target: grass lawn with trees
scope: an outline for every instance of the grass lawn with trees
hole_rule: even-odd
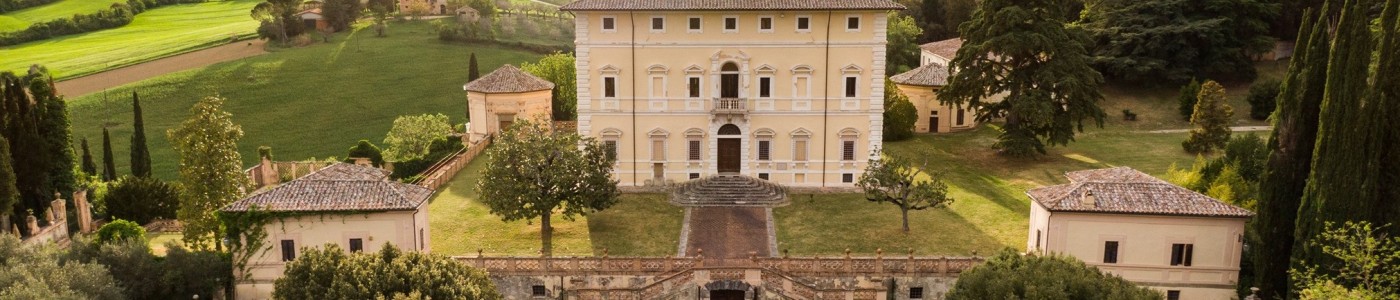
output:
[[[124,1],[80,0],[63,0],[52,3],[2,14],[0,14],[0,32],[18,31],[26,28],[33,23],[46,21],[54,19],[71,17],[75,14],[84,14],[93,13],[108,8],[115,3],[124,3]]]
[[[246,167],[256,163],[257,146],[271,146],[275,159],[297,161],[310,158],[343,157],[348,149],[362,138],[380,144],[395,118],[401,115],[441,113],[451,116],[454,123],[465,122],[466,99],[460,86],[467,81],[468,54],[476,52],[483,74],[503,64],[538,60],[542,55],[494,46],[439,42],[425,22],[391,23],[388,37],[378,38],[364,25],[353,31],[337,34],[329,45],[322,43],[165,75],[100,93],[69,99],[74,139],[87,138],[95,155],[100,155],[102,126],[109,126],[119,174],[129,174],[129,141],[131,134],[131,92],[140,91],[155,178],[176,179],[178,159],[164,132],[185,119],[194,103],[207,96],[216,94],[226,98],[225,108],[245,132],[238,146]]]
[[[553,252],[555,256],[585,256],[602,255],[602,249],[608,249],[609,256],[660,256],[673,255],[676,250],[684,210],[669,204],[664,194],[624,194],[618,203],[609,209],[570,221],[555,216],[552,221],[554,228]],[[449,255],[476,255],[478,249],[489,255],[537,256],[540,245],[540,227],[537,219],[532,222],[523,221],[505,222],[489,212],[489,208],[478,200],[475,186],[487,163],[487,157],[483,156],[474,160],[432,198],[429,208],[429,223],[431,230],[431,245],[434,253]]]
[[[171,5],[150,10],[137,15],[130,24],[117,28],[64,36],[12,46],[0,48],[0,70],[23,72],[32,64],[45,65],[59,79],[71,78],[224,44],[235,38],[251,38],[258,23],[249,16],[250,9],[260,1],[254,0],[230,0],[193,4]],[[68,0],[35,9],[71,2],[87,2],[75,0]]]

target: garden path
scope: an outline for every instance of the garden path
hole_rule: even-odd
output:
[[[265,40],[251,40],[246,42],[237,42],[169,57],[62,81],[55,83],[57,90],[68,98],[72,98],[98,92],[162,75],[175,72],[207,66],[214,64],[269,53],[264,50]]]
[[[706,207],[692,207],[687,210],[687,223],[684,230],[685,256],[695,256],[701,253],[705,259],[743,259],[752,256],[767,257],[772,255],[771,250],[773,243],[771,214],[769,208],[759,207],[710,206]]]

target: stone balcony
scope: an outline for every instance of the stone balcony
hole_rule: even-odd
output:
[[[786,188],[778,184],[764,180],[736,174],[726,174],[691,180],[680,184],[673,190],[671,201],[677,205],[690,207],[701,206],[742,206],[773,207],[785,205],[789,202],[786,195]]]
[[[732,118],[737,117],[742,118],[746,118],[751,108],[748,99],[744,98],[714,98],[711,107],[711,113],[714,118]]]

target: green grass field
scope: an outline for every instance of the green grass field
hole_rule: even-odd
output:
[[[615,206],[600,212],[570,221],[558,217],[552,218],[554,230],[553,251],[556,256],[581,256],[602,255],[602,249],[607,249],[610,256],[663,256],[675,253],[684,211],[668,203],[664,195],[654,194],[629,194],[623,196]],[[539,219],[506,222],[489,213],[489,208],[478,200],[475,186],[486,164],[487,158],[483,156],[473,161],[432,198],[429,208],[429,222],[432,233],[432,252],[447,255],[476,255],[478,249],[489,255],[534,256],[541,247]]]
[[[166,75],[114,89],[106,94],[99,93],[71,99],[70,108],[74,138],[88,138],[94,155],[100,158],[102,125],[110,127],[119,173],[127,173],[131,115],[130,96],[132,91],[140,91],[155,176],[164,179],[176,179],[178,160],[164,133],[186,118],[190,107],[204,96],[219,95],[227,99],[225,108],[242,127],[245,134],[239,145],[246,166],[254,164],[257,146],[271,146],[278,160],[301,160],[314,157],[344,156],[347,149],[362,138],[379,143],[398,115],[442,113],[453,117],[453,122],[464,122],[466,102],[461,85],[467,81],[468,54],[477,53],[483,75],[503,64],[537,60],[541,55],[493,46],[440,43],[425,22],[392,23],[386,38],[376,38],[370,29],[337,34],[332,43],[285,50],[254,57]]]
[[[7,13],[0,15],[0,32],[23,30],[33,23],[41,22],[61,18],[66,18],[78,14],[90,14],[108,8],[119,1],[103,0],[62,0],[57,2]]]
[[[138,15],[132,23],[118,28],[65,36],[0,48],[0,71],[22,71],[32,64],[45,65],[59,79],[75,77],[179,54],[229,42],[233,38],[251,36],[258,25],[248,14],[251,9],[259,0],[230,0],[195,4],[173,5],[150,10]]]

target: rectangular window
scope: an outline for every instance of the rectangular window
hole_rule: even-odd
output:
[[[854,182],[854,175],[850,173],[844,173],[846,174],[842,174],[842,182],[845,183],[850,183]]]
[[[845,87],[844,96],[850,98],[857,96],[857,77],[845,77]]]
[[[359,238],[353,238],[349,240],[348,244],[349,248],[349,251],[353,253],[363,252],[363,240]]]
[[[1167,295],[1166,299],[1169,300],[1179,300],[1181,292],[1178,290],[1169,290],[1168,292],[1167,290]]]
[[[1119,242],[1115,241],[1105,241],[1104,255],[1103,262],[1106,263],[1118,263],[1118,258]]]
[[[664,31],[665,27],[664,29],[665,19],[662,17],[652,17],[651,20],[651,29],[654,31]]]
[[[769,173],[759,173],[758,175],[759,179],[765,180],[769,180]]]
[[[701,160],[701,141],[697,140],[689,140],[688,143],[688,160],[695,161]]]
[[[700,177],[700,173],[689,173],[688,176],[689,179],[699,179]]]
[[[853,161],[855,156],[855,141],[843,141],[842,148],[842,160],[847,161]]]
[[[912,299],[922,299],[923,297],[923,293],[924,291],[922,287],[911,287],[909,291],[909,298]]]
[[[811,31],[810,24],[810,17],[804,17],[800,17],[796,18],[796,29],[799,31]]]
[[[604,98],[616,98],[616,77],[604,77]]]
[[[547,290],[545,286],[541,285],[533,285],[532,288],[532,296],[540,297],[544,297],[547,296]]]
[[[606,17],[602,18],[602,29],[605,31],[609,31],[614,30],[616,29],[615,24],[615,18],[609,17]]]
[[[607,158],[611,160],[616,160],[617,156],[617,141],[611,140],[607,140],[609,141],[604,141],[604,148]]]
[[[426,249],[425,243],[426,243],[425,233],[424,229],[420,228],[418,234],[419,237],[418,242],[418,249],[423,250],[421,249]]]
[[[860,28],[861,22],[860,17],[854,16],[852,16],[847,18],[847,29],[850,30],[859,30]]]
[[[688,29],[692,31],[700,31],[702,28],[701,23],[702,25],[702,19],[699,17],[690,17],[688,20]]]
[[[759,17],[759,28],[760,32],[773,32],[773,17]]]
[[[724,17],[724,30],[727,32],[732,32],[737,31],[737,17]]]
[[[293,240],[280,240],[281,251],[282,261],[291,261],[295,260],[296,256],[296,252],[295,243]]]
[[[653,156],[652,157],[652,161],[665,161],[665,153],[664,140],[653,140],[652,151]]]
[[[701,98],[701,88],[700,77],[688,77],[688,96],[691,98]]]
[[[957,125],[962,126],[965,124],[965,114],[966,110],[964,109],[958,109],[956,118],[957,120]]]
[[[808,149],[806,140],[799,140],[794,142],[794,161],[807,161],[807,155]]]
[[[772,93],[772,77],[759,77],[759,93],[758,97],[763,98],[767,98],[771,97]]]
[[[758,141],[758,160],[765,161],[770,160],[770,147],[771,141],[766,140]]]
[[[1036,232],[1035,248],[1038,249],[1043,248],[1041,247],[1042,235],[1042,231],[1038,229]]]
[[[1191,266],[1193,253],[1193,244],[1172,244],[1171,265],[1173,266]]]

